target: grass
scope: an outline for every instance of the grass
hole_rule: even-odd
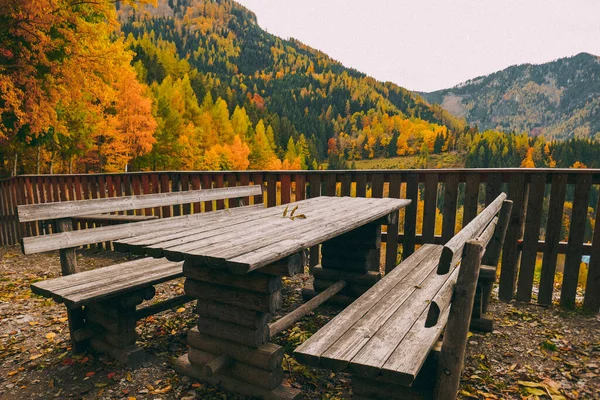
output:
[[[356,169],[417,169],[419,164],[419,155],[412,155],[410,156],[403,156],[391,158],[385,158],[361,160],[356,160]],[[427,164],[427,168],[464,168],[465,162],[463,154],[452,152],[446,152],[448,153],[436,154],[431,154]]]

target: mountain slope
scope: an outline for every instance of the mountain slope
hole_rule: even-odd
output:
[[[526,64],[513,66],[492,74],[476,78],[452,88],[420,94],[430,102],[438,104],[458,116],[465,117],[469,123],[478,125],[480,129],[496,129],[507,132],[514,131],[535,135],[542,134],[552,139],[583,138],[595,138],[600,132],[600,58],[584,52],[572,57],[565,58],[539,65]]]
[[[177,68],[167,65],[166,57],[159,54],[173,48],[176,57],[188,63],[190,68],[197,71],[197,75],[190,76],[191,84],[200,102],[208,92],[213,99],[221,98],[226,101],[230,114],[237,107],[244,107],[255,126],[260,118],[273,128],[275,145],[281,158],[290,138],[297,142],[300,134],[305,135],[313,159],[325,159],[332,151],[331,146],[350,159],[396,155],[396,144],[400,135],[401,124],[419,126],[411,130],[416,134],[406,140],[411,154],[418,151],[424,141],[433,150],[434,139],[441,134],[446,139],[463,131],[465,124],[440,107],[428,104],[420,96],[389,82],[383,83],[345,66],[319,51],[311,48],[294,39],[284,40],[265,31],[259,26],[253,13],[236,2],[228,0],[159,0],[157,9],[149,6],[137,10],[122,6],[119,11],[122,29],[136,54],[134,61],[143,63],[147,85],[160,84],[168,72],[175,75]],[[432,134],[423,136],[425,130]]]

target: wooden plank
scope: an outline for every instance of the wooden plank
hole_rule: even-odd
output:
[[[254,203],[252,204],[263,204],[264,202],[263,197],[263,181],[264,183],[263,176],[260,174],[256,174],[258,175],[254,175],[253,181],[254,185],[258,185],[261,189],[261,193],[257,195],[254,196]]]
[[[462,225],[465,226],[475,218],[477,214],[478,210],[478,201],[480,182],[480,177],[478,173],[472,172],[466,176],[465,197],[464,202],[463,221]]]
[[[398,259],[398,240],[399,218],[398,214],[392,218],[392,223],[387,225],[386,248],[386,257],[385,272],[388,273],[396,267]],[[400,198],[400,194],[401,178],[400,174],[391,174],[389,182],[389,198]]]
[[[184,275],[189,278],[200,281],[247,290],[260,293],[269,294],[282,289],[282,281],[280,277],[264,274],[256,272],[242,276],[235,276],[230,273],[204,267],[195,266],[193,263],[185,262],[183,268]]]
[[[270,337],[273,337],[282,331],[288,328],[297,321],[310,312],[341,291],[346,285],[346,281],[342,280],[339,280],[313,298],[291,312],[269,325]]]
[[[405,259],[414,253],[416,236],[417,209],[418,205],[418,175],[415,173],[409,173],[407,177],[406,198],[412,201],[406,208],[405,215],[404,235],[402,249],[402,258]]]
[[[277,173],[271,173],[267,175],[267,207],[275,207],[277,204]]]
[[[446,176],[444,196],[443,213],[442,236],[442,242],[444,244],[454,236],[456,223],[457,202],[459,178],[458,174],[448,174]]]
[[[565,261],[563,278],[560,301],[560,305],[565,308],[573,308],[575,303],[583,246],[585,230],[591,186],[591,175],[579,175],[576,180],[568,242],[568,246]]]
[[[567,175],[563,174],[555,174],[552,179],[552,184],[548,214],[549,215],[545,238],[546,246],[546,250],[543,257],[538,299],[538,303],[544,305],[548,305],[552,304],[552,300],[558,252],[558,246],[560,239],[560,232],[562,227],[564,202],[566,191]]]
[[[201,184],[200,177],[197,175],[199,174],[195,174],[191,176],[190,182],[191,190],[200,190],[201,188]],[[199,213],[202,211],[202,207],[201,202],[194,202],[191,208],[191,210],[195,214]],[[249,204],[250,203],[246,200],[245,204]],[[245,199],[249,199],[246,196]],[[248,182],[245,184],[248,185]]]
[[[260,247],[274,240],[280,240],[279,233],[297,234],[297,231],[292,232],[289,227],[298,227],[299,223],[291,224],[291,219],[281,217],[284,209],[280,206],[266,209],[254,207],[254,210],[235,216],[226,214],[215,220],[207,220],[203,226],[189,230],[178,230],[155,239],[144,234],[144,241],[134,237],[132,241],[119,241],[119,244],[125,244],[131,248],[143,246],[146,253],[155,257],[167,256],[171,260],[178,261],[183,259],[184,255],[200,255],[206,252],[212,255],[217,254],[219,250],[224,250],[228,253],[237,253],[236,242],[244,250],[249,251],[250,246]],[[301,210],[308,218],[317,216],[331,210],[329,203],[323,198],[301,204]],[[243,231],[246,235],[240,236],[239,231]],[[200,260],[207,263],[211,260]],[[287,230],[290,232],[281,232]]]
[[[281,189],[281,204],[286,204],[290,203],[291,199],[291,175],[287,173],[282,173],[281,175],[280,173]]]
[[[61,249],[60,254],[61,272],[63,276],[69,275],[73,274],[77,272],[77,264],[76,253],[75,248],[68,248],[66,249]],[[58,232],[69,232],[73,230],[73,223],[71,219],[65,218],[56,221]]]
[[[588,274],[586,282],[584,297],[583,308],[587,311],[593,312],[595,313],[600,311],[600,284],[600,195],[596,205],[595,222],[590,259],[588,266]]]
[[[137,175],[132,175],[131,180],[131,184],[134,196],[140,196],[142,193],[141,181],[140,176],[136,174]],[[104,198],[105,196],[105,192],[104,187],[102,184],[101,187],[102,188],[100,198]],[[142,215],[142,210],[139,209],[135,210],[134,215]]]
[[[171,188],[170,184],[169,175],[166,173],[161,173],[160,178],[160,190],[161,194],[165,196],[169,196],[171,192]],[[163,218],[171,217],[171,205],[170,203],[167,205],[157,204],[162,205],[162,209],[161,214]]]
[[[438,340],[448,318],[450,307],[442,307],[436,323],[424,330],[429,312],[431,308],[427,309],[421,313],[419,317],[402,340],[401,345],[396,348],[384,364],[381,370],[381,377],[387,381],[391,381],[408,386],[414,382],[426,361],[432,352],[432,348]],[[442,295],[440,292],[449,288],[453,294],[456,276],[459,269],[456,269],[447,281],[445,286],[435,296]]]
[[[160,193],[160,188],[159,177],[157,173],[152,173],[149,178],[150,178],[151,188],[150,192],[147,194],[154,193]],[[161,211],[160,207],[154,207],[153,211],[153,215],[160,217],[161,215]]]
[[[233,359],[251,365],[267,370],[272,371],[281,368],[284,355],[282,347],[272,343],[267,343],[256,349],[241,345],[235,342],[227,341],[201,333],[194,327],[188,333],[188,343],[190,347],[219,354],[226,354]]]
[[[438,174],[434,173],[435,174],[427,174],[425,178],[424,212],[423,217],[422,233],[423,239],[426,243],[433,243],[434,240],[437,204]]]
[[[146,195],[151,193],[150,184],[150,178],[148,174],[145,174],[140,177],[141,183],[141,190],[142,194]],[[147,208],[143,210],[141,210],[142,215],[151,216],[152,214],[152,208]]]
[[[466,242],[477,237],[485,228],[500,210],[502,206],[503,202],[506,198],[506,194],[501,193],[498,197],[448,242],[444,246],[438,269],[438,273],[444,274],[448,272],[458,257],[462,256],[463,249]]]
[[[237,187],[194,191],[166,193],[136,196],[74,201],[65,201],[53,204],[37,205],[23,205],[18,208],[19,218],[21,222],[47,219],[54,219],[104,213],[108,211],[119,211],[175,204],[181,204],[199,201],[236,198],[258,193],[259,187],[255,186]]]
[[[444,335],[443,342],[437,369],[437,380],[434,391],[434,398],[440,400],[452,400],[456,398],[459,386],[461,373],[463,368],[470,321],[474,302],[474,296],[484,247],[478,241],[469,241],[465,247],[465,256],[462,262],[456,284],[454,298]]]
[[[499,173],[492,173],[488,175],[488,176],[485,188],[486,188],[486,196],[485,203],[486,207],[493,202],[494,199],[501,193],[502,185],[502,175]]]
[[[524,175],[521,174],[511,175],[510,181],[508,197],[513,203],[511,214],[509,218],[508,225],[502,252],[502,265],[500,271],[498,298],[504,302],[510,302],[513,298],[515,293],[517,272],[520,257],[518,247],[518,241],[522,235],[525,212],[526,196]]]
[[[249,174],[245,173],[239,174],[239,178],[240,186],[249,186],[250,184],[250,178]],[[240,199],[240,205],[242,206],[249,205],[250,203],[250,198],[249,196],[245,196]]]
[[[284,236],[280,235],[281,240],[279,248],[276,243],[270,244],[263,243],[264,247],[231,259],[229,255],[218,254],[214,256],[227,258],[227,265],[230,270],[236,273],[244,273],[261,267],[279,259],[297,252],[305,248],[310,247],[350,231],[355,228],[378,220],[405,206],[407,202],[404,200],[395,200],[395,202],[389,202],[381,206],[372,205],[369,213],[363,212],[357,215],[346,213],[341,216],[338,215],[336,222],[331,222],[318,229],[311,229],[310,225],[301,231],[297,229],[292,235],[297,233],[297,237],[294,238],[287,234]],[[388,199],[378,199],[376,200],[383,201]]]
[[[83,289],[101,284],[105,284],[110,281],[110,277],[115,276],[123,276],[127,277],[136,272],[143,272],[147,268],[162,267],[168,265],[178,265],[181,270],[183,263],[172,263],[164,259],[142,258],[122,263],[61,277],[33,283],[31,286],[34,293],[47,297],[51,297],[54,293],[59,295],[84,291],[81,286],[84,285]]]
[[[357,171],[356,174],[356,197],[366,197],[366,189],[367,173],[364,171]]]
[[[383,196],[384,180],[384,175],[382,174],[372,174],[372,197],[375,198],[382,198]]]
[[[273,313],[277,311],[281,306],[282,299],[280,290],[267,295],[262,294],[250,291],[212,284],[191,279],[186,279],[184,288],[186,293],[200,299],[222,303],[243,308],[262,312]]]
[[[320,359],[323,354],[359,321],[374,307],[381,302],[391,302],[400,295],[395,289],[399,282],[411,282],[416,279],[415,272],[420,270],[419,265],[423,269],[422,262],[426,259],[432,259],[441,254],[441,246],[426,244],[389,273],[385,280],[381,281],[343,311],[296,349],[294,353],[297,359],[302,363],[317,366],[322,366]]]
[[[349,173],[345,173],[341,175],[341,195],[349,197],[351,195],[352,175]]]
[[[190,190],[190,176],[187,174],[182,174],[181,177],[181,189],[185,192]],[[187,215],[191,213],[191,206],[192,206],[191,202],[189,203],[184,203],[182,206],[182,211],[183,215]],[[230,187],[235,186],[235,176],[233,176],[233,181],[230,181],[231,177],[228,177],[228,186]],[[234,205],[237,206],[237,204]]]
[[[525,221],[525,228],[523,240],[523,246],[517,286],[517,292],[516,299],[519,301],[529,302],[531,299],[537,254],[536,245],[540,236],[540,228],[546,182],[546,174],[535,174],[531,176],[527,206],[527,213]]]
[[[486,248],[484,258],[484,263],[485,265],[497,267],[500,257],[501,250],[504,243],[512,209],[513,203],[511,200],[504,200],[498,218],[498,222],[489,246],[486,242]]]
[[[273,390],[269,390],[258,387],[239,380],[232,377],[226,371],[214,377],[208,377],[203,371],[203,369],[191,364],[188,357],[188,354],[184,354],[175,361],[174,367],[176,372],[182,375],[186,375],[210,384],[216,386],[221,387],[229,392],[269,400],[291,400],[298,399],[302,393],[299,390],[288,386],[281,385]]]
[[[181,190],[181,174],[179,173],[172,173],[170,174],[169,174],[171,182],[171,190],[173,193],[180,192]],[[182,211],[181,204],[173,204],[172,207],[173,212],[173,216],[178,216],[182,215]],[[219,186],[219,188],[224,187],[223,183]]]
[[[93,230],[80,231],[75,234],[63,233],[38,237],[24,238],[22,242],[22,247],[25,254],[31,254],[64,248],[75,247],[91,243],[127,238],[148,233],[161,232],[175,227],[186,226],[191,226],[199,221],[205,215],[201,214],[196,214],[189,216],[175,217],[169,221],[165,221],[158,219],[122,225],[108,226],[97,228]],[[210,218],[223,216],[224,211],[220,211],[219,214],[211,214]],[[244,208],[239,208],[245,213],[249,211]],[[248,206],[252,208],[261,206]]]
[[[337,184],[336,179],[336,174],[332,172],[326,174],[324,178],[325,182],[325,195],[328,196],[336,196],[336,188]]]
[[[212,179],[211,175],[203,175],[202,178],[202,187],[204,190],[208,189],[212,189]],[[210,200],[204,202],[205,211],[207,212],[213,210],[213,202],[214,201]],[[261,194],[262,196],[262,192],[261,190]]]
[[[217,254],[224,258],[226,254],[241,254],[281,240],[285,237],[298,235],[308,227],[312,227],[315,231],[319,227],[325,225],[348,212],[358,205],[356,200],[349,198],[345,198],[335,201],[335,209],[332,205],[331,197],[321,197],[299,204],[299,213],[303,213],[306,218],[298,220],[283,218],[282,214],[286,206],[262,210],[252,214],[244,220],[236,221],[230,225],[213,227],[209,226],[202,228],[200,235],[184,236],[182,240],[176,240],[172,243],[161,242],[147,248],[159,248],[168,258],[175,259],[179,257],[197,255],[203,263],[213,262]],[[239,235],[240,230],[245,232],[243,236]]]
[[[119,223],[128,222],[136,222],[156,219],[159,218],[154,216],[138,215],[129,215],[107,214],[96,214],[92,215],[88,215],[74,218],[79,221],[102,222],[121,222]]]
[[[436,264],[437,258],[433,258],[424,260],[424,266],[408,282],[405,278],[394,290],[401,294],[390,307],[386,298],[377,305],[348,331],[347,335],[335,343],[322,357],[326,359],[330,357],[340,361],[350,359],[350,371],[364,377],[377,377],[386,362],[419,317],[424,312],[429,308],[429,302],[443,287],[452,274],[439,275],[436,271]],[[346,350],[342,350],[343,344],[348,346]],[[345,337],[352,341],[344,341]]]
[[[316,174],[311,174],[309,177],[309,198],[312,198],[321,196],[321,179],[320,175]],[[309,253],[309,268],[311,269],[316,265],[320,264],[320,249],[318,245],[317,245],[310,248]]]
[[[306,178],[304,174],[298,173],[294,175],[295,189],[295,201],[300,201],[305,199],[306,197]]]

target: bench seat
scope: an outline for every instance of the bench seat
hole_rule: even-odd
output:
[[[183,276],[183,262],[171,262],[165,259],[142,258],[127,262],[39,282],[32,284],[31,288],[33,293],[52,298],[59,303],[63,303],[70,308],[87,305],[93,302],[102,300],[178,278]]]
[[[425,244],[369,290],[303,344],[295,350],[295,356],[303,363],[336,371],[341,371],[347,368],[355,375],[363,377],[372,377],[385,376],[400,384],[409,385],[413,382],[424,363],[428,352],[438,339],[447,319],[447,312],[442,315],[434,326],[426,329],[421,329],[425,324],[431,298],[435,297],[446,285],[447,281],[456,277],[456,273],[437,275],[437,269],[443,246],[439,245]]]

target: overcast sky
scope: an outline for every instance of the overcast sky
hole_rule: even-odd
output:
[[[541,63],[583,52],[600,55],[600,0],[411,0],[237,0],[257,14],[259,25],[271,33],[284,38],[293,37],[312,47],[323,51],[347,66],[353,67],[380,80],[388,80],[412,90],[429,91],[450,87],[466,80],[500,70],[510,65],[526,63]]]

